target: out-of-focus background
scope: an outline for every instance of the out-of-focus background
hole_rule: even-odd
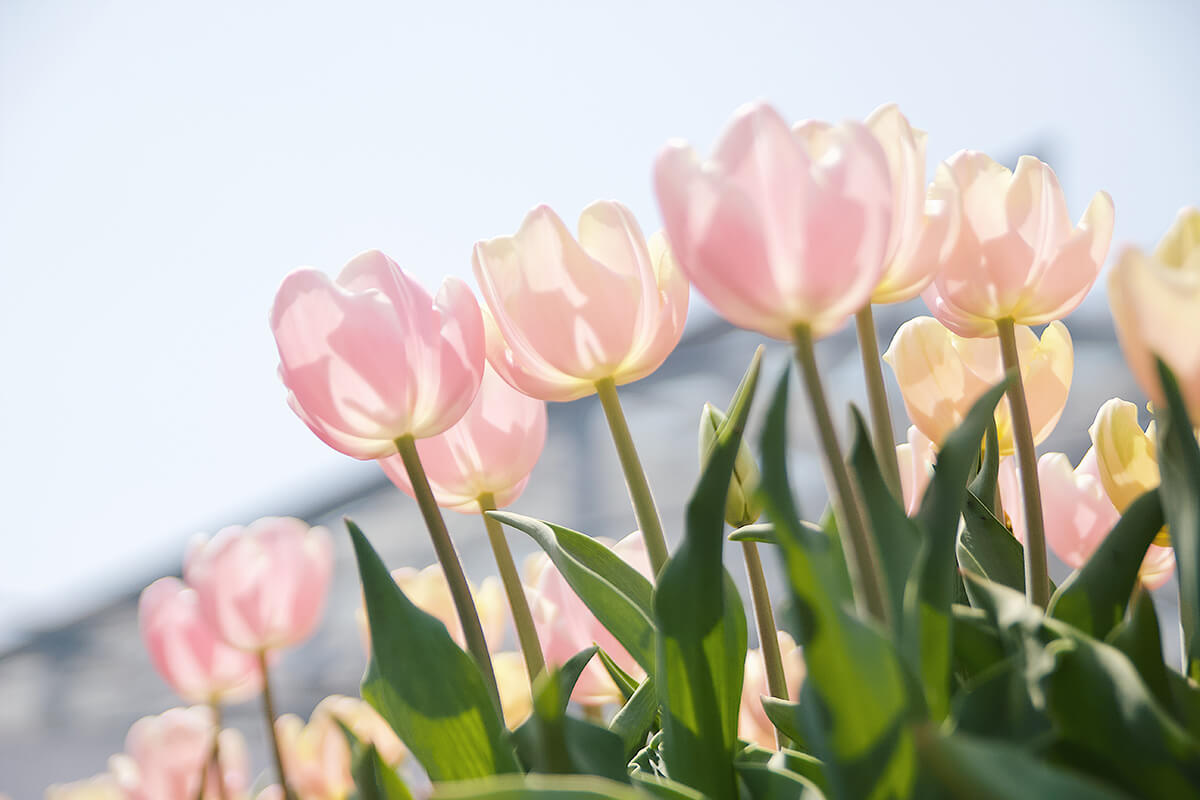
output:
[[[286,409],[265,314],[281,277],[300,264],[333,271],[360,249],[380,247],[431,286],[447,273],[468,277],[472,242],[515,230],[527,208],[548,201],[569,221],[595,197],[622,199],[650,232],[660,224],[650,188],[651,159],[669,137],[682,136],[707,149],[737,105],[766,97],[790,117],[860,118],[890,100],[929,133],[929,168],[959,148],[981,149],[1008,163],[1030,151],[1055,166],[1076,216],[1096,189],[1109,190],[1118,209],[1115,244],[1155,242],[1180,206],[1200,202],[1199,5],[1193,2],[813,3],[606,2],[602,3],[181,3],[7,0],[0,7],[0,492],[4,504],[0,564],[0,789],[18,799],[39,797],[43,786],[100,772],[134,719],[176,703],[149,665],[136,634],[136,594],[151,578],[177,572],[188,535],[272,513],[329,522],[339,542],[339,570],[319,637],[280,664],[280,705],[305,715],[326,692],[354,693],[364,660],[354,627],[355,579],[337,519],[354,515],[393,565],[425,566],[433,558],[412,502],[384,481],[374,464],[354,462],[326,448]],[[760,337],[728,328],[696,298],[684,343],[659,373],[624,392],[632,426],[672,534],[696,469],[694,435],[701,403],[725,401]],[[592,401],[552,407],[548,450],[516,509],[600,535],[621,536],[634,526],[602,416]],[[1114,393],[1140,400],[1115,347],[1101,283],[1069,323],[1078,349],[1073,399],[1048,448],[1081,455],[1095,408]],[[863,396],[853,336],[848,330],[820,347],[838,404]],[[819,513],[823,491],[803,418],[794,425],[801,499],[811,516]],[[478,518],[454,517],[451,524],[474,578],[490,573]],[[247,705],[232,712],[264,767],[257,709]],[[921,309],[919,302],[879,312],[882,338]],[[768,375],[782,366],[786,352],[769,350]]]

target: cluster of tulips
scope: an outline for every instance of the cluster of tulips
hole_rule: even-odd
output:
[[[1158,420],[1143,427],[1135,404],[1116,398],[1102,405],[1090,430],[1093,446],[1076,466],[1062,453],[1036,453],[1062,414],[1075,366],[1065,318],[1090,291],[1108,257],[1115,210],[1099,191],[1074,225],[1051,167],[1028,155],[1012,170],[969,150],[943,161],[927,186],[925,137],[891,104],[858,123],[788,122],[763,103],[739,111],[707,160],[683,143],[670,143],[655,161],[654,184],[666,230],[648,238],[625,206],[604,200],[583,210],[574,236],[549,207],[531,210],[515,234],[476,243],[471,261],[483,304],[462,281],[449,277],[434,296],[378,250],[354,256],[334,279],[307,267],[284,278],[270,315],[290,407],[323,442],[350,457],[378,461],[390,480],[417,501],[438,558],[434,567],[388,571],[354,522],[347,521],[364,588],[363,632],[371,660],[358,698],[328,697],[307,722],[274,713],[267,672],[274,654],[308,636],[320,614],[331,567],[330,534],[295,520],[267,518],[193,546],[181,581],[167,577],[145,589],[140,608],[143,637],[158,672],[193,706],[137,722],[108,776],[51,789],[50,798],[249,798],[245,745],[220,723],[220,706],[262,693],[276,762],[262,798],[551,797],[1177,797],[1200,788],[1200,454],[1189,419],[1200,420],[1200,210],[1186,209],[1152,254],[1126,248],[1110,271],[1108,294],[1123,351]],[[823,459],[830,505],[818,521],[802,521],[787,484],[787,374],[767,411],[758,458],[742,437],[758,380],[761,347],[727,409],[704,404],[700,422],[701,476],[671,550],[616,389],[653,373],[681,339],[693,286],[731,324],[791,343]],[[628,488],[637,530],[616,544],[501,509],[521,495],[546,438],[546,405],[596,394],[604,410]],[[832,421],[814,346],[854,317],[859,337],[871,418],[854,411],[850,449]],[[481,515],[500,577],[468,583],[440,509]],[[1183,669],[1165,666],[1150,590],[1167,582],[1179,561]],[[932,315],[907,321],[881,357],[871,308],[922,296]],[[748,649],[746,612],[722,565],[726,538],[741,543],[760,649]],[[788,580],[791,636],[778,628],[759,546],[781,553]],[[892,367],[912,426],[897,445],[881,364]],[[518,570],[504,526],[533,538],[544,552]],[[1047,571],[1047,545],[1075,572],[1056,588]],[[510,618],[519,649],[501,649]]]

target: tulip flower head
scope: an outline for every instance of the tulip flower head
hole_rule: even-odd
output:
[[[669,239],[682,271],[719,314],[732,324],[788,341],[798,325],[809,325],[816,338],[832,333],[869,301],[882,276],[889,250],[893,208],[890,169],[884,149],[866,126],[855,122],[834,126],[804,122],[794,132],[776,110],[762,103],[741,108],[722,136],[711,158],[703,161],[686,142],[670,142],[655,162],[655,188]]]
[[[999,342],[995,339],[968,339],[957,335],[930,317],[918,317],[901,325],[883,358],[895,373],[910,420],[936,446],[940,446],[951,431],[961,424],[972,405],[984,392],[1004,378]],[[1073,375],[1074,355],[1071,337],[1063,323],[1053,322],[1045,328],[1040,338],[1028,327],[1016,327],[1015,333],[1020,365],[1035,443],[1041,443],[1051,434],[1064,410]],[[1008,455],[1014,452],[1012,425],[1008,403],[996,406],[995,414],[1001,454]]]
[[[1156,407],[1165,408],[1165,402],[1154,358],[1159,357],[1170,367],[1178,382],[1193,426],[1200,425],[1200,208],[1185,208],[1150,257],[1135,248],[1126,249],[1110,272],[1108,297],[1121,347],[1138,383]]]
[[[932,475],[932,470],[936,460],[937,448],[932,441],[914,425],[909,427],[906,442],[897,445],[896,450],[901,482],[902,492],[906,513],[910,516],[916,515]]]
[[[546,403],[521,393],[509,385],[490,368],[486,368],[478,393],[462,418],[444,433],[415,442],[435,499],[439,505],[466,513],[480,513],[480,496],[491,494],[496,507],[506,507],[520,496],[544,447],[547,424]],[[394,484],[409,495],[413,495],[412,485],[401,457],[396,455],[380,460],[380,465]]]
[[[51,785],[46,790],[43,800],[128,800],[128,796],[111,774],[103,774],[91,778],[66,784]],[[5,796],[0,796],[0,800],[4,800]]]
[[[314,630],[323,609],[332,570],[332,542],[325,528],[311,528],[300,519],[265,517],[247,526],[229,526],[210,539],[200,535],[193,542],[184,562],[185,581],[196,590],[202,612],[217,633],[231,646],[248,651],[261,652],[294,645],[306,639]]]
[[[497,682],[505,725],[513,731],[532,714],[532,695],[527,670],[521,653],[514,651],[503,651],[492,654],[492,663]]]
[[[474,273],[487,307],[487,359],[503,379],[526,395],[548,401],[568,401],[594,393],[597,381],[611,379],[619,386],[653,373],[678,343],[686,320],[689,288],[660,235],[647,242],[631,212],[618,202],[598,201],[582,211],[576,240],[553,210],[543,204],[529,212],[516,234],[476,243],[473,254]]]
[[[530,585],[526,588],[547,666],[560,666],[580,651],[596,643],[627,673],[637,678],[644,676],[644,672],[624,648],[595,617],[546,556],[538,555],[527,570]],[[575,686],[572,699],[584,706],[599,706],[622,700],[619,691],[598,659],[593,659],[584,670]],[[652,582],[653,576],[648,555],[640,532],[635,532],[610,547],[612,551]]]
[[[881,145],[887,160],[892,185],[892,222],[883,275],[872,293],[871,302],[877,304],[904,302],[916,296],[928,285],[956,245],[961,223],[961,198],[954,182],[935,183],[927,190],[925,181],[926,169],[926,133],[912,127],[894,103],[878,107],[864,123]]]
[[[154,582],[142,592],[139,601],[139,627],[143,642],[158,673],[182,697],[189,702],[213,704],[242,701],[254,695],[261,689],[262,677],[257,659],[251,654],[230,646],[223,641],[201,611],[198,593],[173,577],[165,577]]]
[[[127,734],[124,753],[110,759],[110,771],[129,800],[197,800],[203,779],[204,785],[202,800],[241,797],[249,785],[249,764],[244,740],[238,730],[226,729],[219,733],[220,769],[211,765],[205,770],[204,765],[211,760],[214,734],[214,716],[207,706],[171,709],[157,716],[144,717],[133,724]]]
[[[458,421],[471,403],[482,377],[484,354],[484,328],[478,305],[468,286],[458,279],[447,278],[434,299],[393,261],[378,251],[367,251],[348,262],[334,282],[318,270],[303,268],[288,275],[278,290],[270,318],[280,358],[280,375],[289,393],[288,401],[293,410],[328,446],[358,459],[376,459],[396,453],[395,439],[408,435],[418,439],[439,434]]]
[[[434,564],[419,570],[405,566],[392,571],[391,575],[407,598],[421,610],[441,621],[460,648],[465,648],[465,640],[450,590],[440,564]],[[489,576],[477,587],[469,585],[489,650],[494,652],[503,643],[507,618],[507,608],[501,583],[495,576]],[[369,648],[370,637],[365,612],[360,606],[359,617],[364,640]]]
[[[1063,318],[1076,308],[1097,278],[1111,240],[1114,217],[1112,201],[1105,192],[1097,192],[1077,225],[1072,226],[1061,187],[1051,167],[1031,156],[1022,156],[1013,172],[978,151],[960,151],[938,168],[931,192],[954,184],[963,201],[962,225],[955,248],[922,296],[936,318],[964,338],[995,336],[997,320],[1011,319],[1018,325],[1035,326]]]
[[[775,728],[767,716],[762,704],[763,697],[769,696],[768,682],[761,649],[751,649],[746,654],[744,675],[738,722],[738,738],[768,749],[776,749]],[[777,634],[788,694],[794,703],[806,674],[802,651],[787,632],[778,631]]]

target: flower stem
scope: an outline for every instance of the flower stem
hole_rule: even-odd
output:
[[[281,749],[279,743],[275,723],[277,716],[269,676],[266,650],[261,650],[257,653],[262,679],[262,687],[263,709],[266,720],[268,733],[280,785],[283,790],[286,800],[295,800],[295,795],[287,782]]]
[[[1017,470],[1021,485],[1024,513],[1026,523],[1025,560],[1026,597],[1033,604],[1044,608],[1049,601],[1050,594],[1042,504],[1037,468],[1037,457],[1021,373],[1013,319],[1007,318],[996,322],[1003,367],[1012,378],[1007,391],[1017,463]]]
[[[497,509],[492,492],[481,494],[478,501],[493,552],[508,599],[521,649],[530,679],[531,684],[545,668],[545,661],[525,591],[500,523],[485,512]]]
[[[755,615],[769,693],[774,697],[785,701],[789,700],[788,692],[776,627],[761,559],[755,541],[743,541],[742,545],[752,602]],[[776,729],[777,746],[784,747],[787,742],[786,738]]]
[[[220,759],[219,737],[223,726],[223,714],[219,702],[213,701],[210,705],[213,714],[214,724],[214,736],[211,757],[211,763],[216,777],[219,800],[226,800],[227,796],[225,781]],[[204,783],[202,779],[200,799],[204,797]]]
[[[633,442],[619,399],[613,379],[606,378],[596,382],[597,393],[605,414],[625,477],[635,516],[644,540],[652,568],[657,576],[669,557],[662,525],[647,479]]]
[[[414,439],[410,434],[396,439],[397,448],[406,469],[416,499],[432,541],[438,561],[442,567],[456,610],[468,649],[478,666],[497,709],[501,708],[498,690],[488,648],[467,579],[420,460]]]
[[[804,323],[794,329],[795,358],[800,368],[809,399],[828,477],[832,484],[833,508],[846,549],[847,565],[860,609],[878,621],[887,624],[888,616],[884,576],[875,543],[868,531],[862,507],[855,493],[846,464],[842,455],[817,366],[811,329]]]
[[[872,423],[872,432],[876,457],[885,481],[894,496],[901,498],[900,479],[895,437],[881,363],[877,334],[871,305],[867,303],[855,316]]]

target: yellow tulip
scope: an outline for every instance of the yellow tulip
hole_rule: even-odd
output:
[[[1154,361],[1155,354],[1171,368],[1177,379],[1193,425],[1200,423],[1200,208],[1184,208],[1150,257],[1136,248],[1126,248],[1109,275],[1109,301],[1120,344],[1133,374],[1154,405],[1162,407],[1165,403]]]
[[[1102,405],[1089,429],[1101,482],[1109,498],[1118,511],[1123,512],[1133,501],[1146,492],[1154,489],[1160,484],[1160,475],[1156,457],[1156,446],[1153,421],[1144,429],[1139,425],[1137,405],[1114,397]],[[1161,546],[1167,546],[1170,541],[1164,529],[1154,541]]]

